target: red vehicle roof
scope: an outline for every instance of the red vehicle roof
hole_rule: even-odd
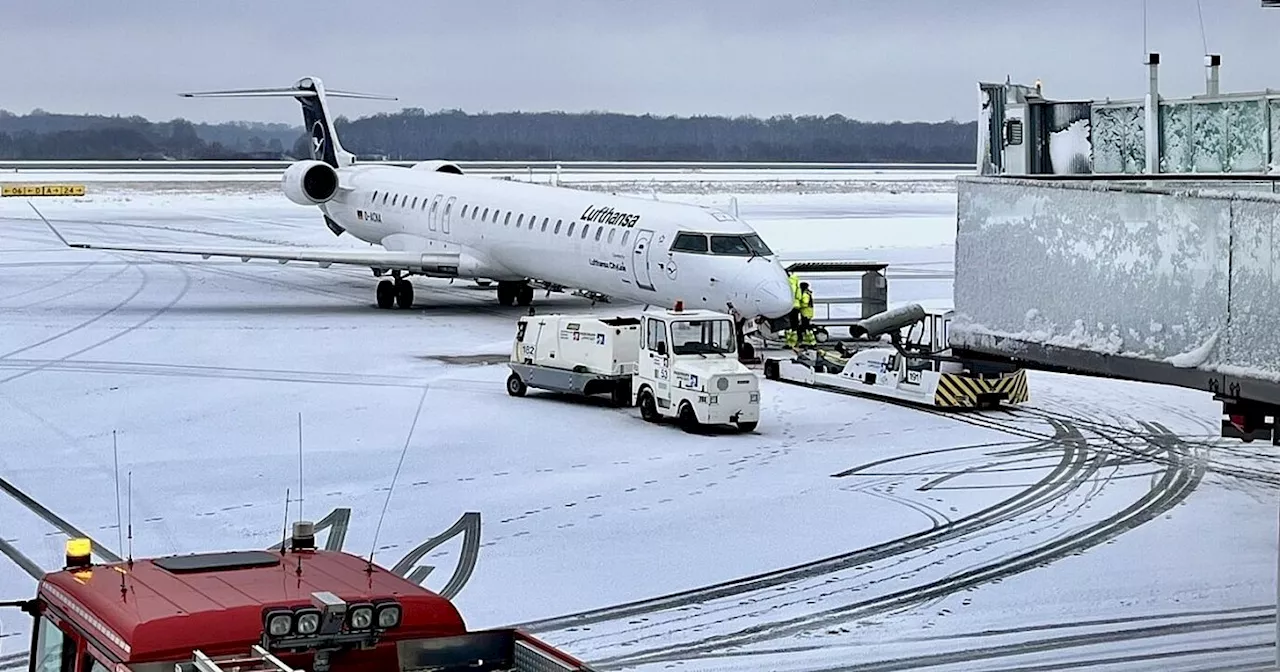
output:
[[[401,625],[385,635],[384,640],[459,635],[467,632],[460,614],[448,600],[375,564],[370,574],[364,559],[346,553],[320,550],[305,552],[250,551],[179,556],[135,561],[130,568],[127,563],[93,566],[90,573],[67,569],[46,575],[40,585],[39,596],[62,611],[127,664],[189,659],[195,648],[212,655],[243,653],[262,636],[265,607],[310,605],[312,592],[328,591],[350,603],[393,597],[402,605]],[[302,560],[302,576],[297,575],[297,558]],[[127,593],[120,591],[123,572]]]

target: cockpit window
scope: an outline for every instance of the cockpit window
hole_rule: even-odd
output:
[[[743,237],[748,246],[758,255],[763,256],[770,256],[773,254],[771,250],[757,234],[751,234]]]
[[[732,234],[708,234],[688,232],[682,232],[677,235],[671,247],[671,252],[678,252],[732,256],[772,256],[772,251],[757,234],[738,235]]]
[[[711,253],[718,254],[748,256],[752,253],[745,240],[741,236],[733,235],[713,235],[711,238]]]
[[[671,251],[698,253],[706,253],[708,249],[707,237],[703,234],[689,233],[681,233],[676,236],[671,248]]]

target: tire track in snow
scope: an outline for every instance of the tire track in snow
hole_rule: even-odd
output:
[[[694,589],[618,605],[524,623],[518,626],[532,633],[539,634],[560,630],[577,629],[596,624],[697,604],[705,601],[740,595],[844,570],[936,544],[946,539],[959,537],[1000,521],[1019,515],[1028,507],[1034,507],[1085,469],[1087,452],[1076,445],[1079,435],[1073,428],[1061,425],[1055,440],[1061,442],[1063,450],[1058,464],[1043,478],[1028,488],[1000,502],[936,528],[919,532],[873,546],[795,566]],[[852,474],[857,469],[843,472],[837,476]]]
[[[1182,501],[1195,490],[1206,471],[1174,436],[1154,426],[1151,441],[1177,459],[1166,467],[1160,479],[1139,499],[1112,516],[1052,541],[957,574],[951,574],[940,579],[869,599],[777,621],[760,623],[729,633],[706,637],[690,642],[669,644],[597,660],[593,663],[604,669],[641,664],[686,660],[717,655],[725,649],[796,635],[835,623],[843,623],[889,612],[1021,573],[1069,556],[1105,542],[1164,513]]]

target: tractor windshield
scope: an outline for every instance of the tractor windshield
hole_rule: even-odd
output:
[[[693,320],[675,321],[671,323],[672,352],[677,355],[708,354],[730,354],[737,350],[732,321],[725,319],[714,320]]]

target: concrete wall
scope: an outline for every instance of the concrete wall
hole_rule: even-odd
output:
[[[1017,355],[1024,345],[1053,346],[1165,364],[1172,367],[1267,379],[1280,378],[1280,245],[1280,197],[1271,194],[1165,190],[1130,186],[1050,182],[962,175],[958,180],[958,218],[953,345]]]

